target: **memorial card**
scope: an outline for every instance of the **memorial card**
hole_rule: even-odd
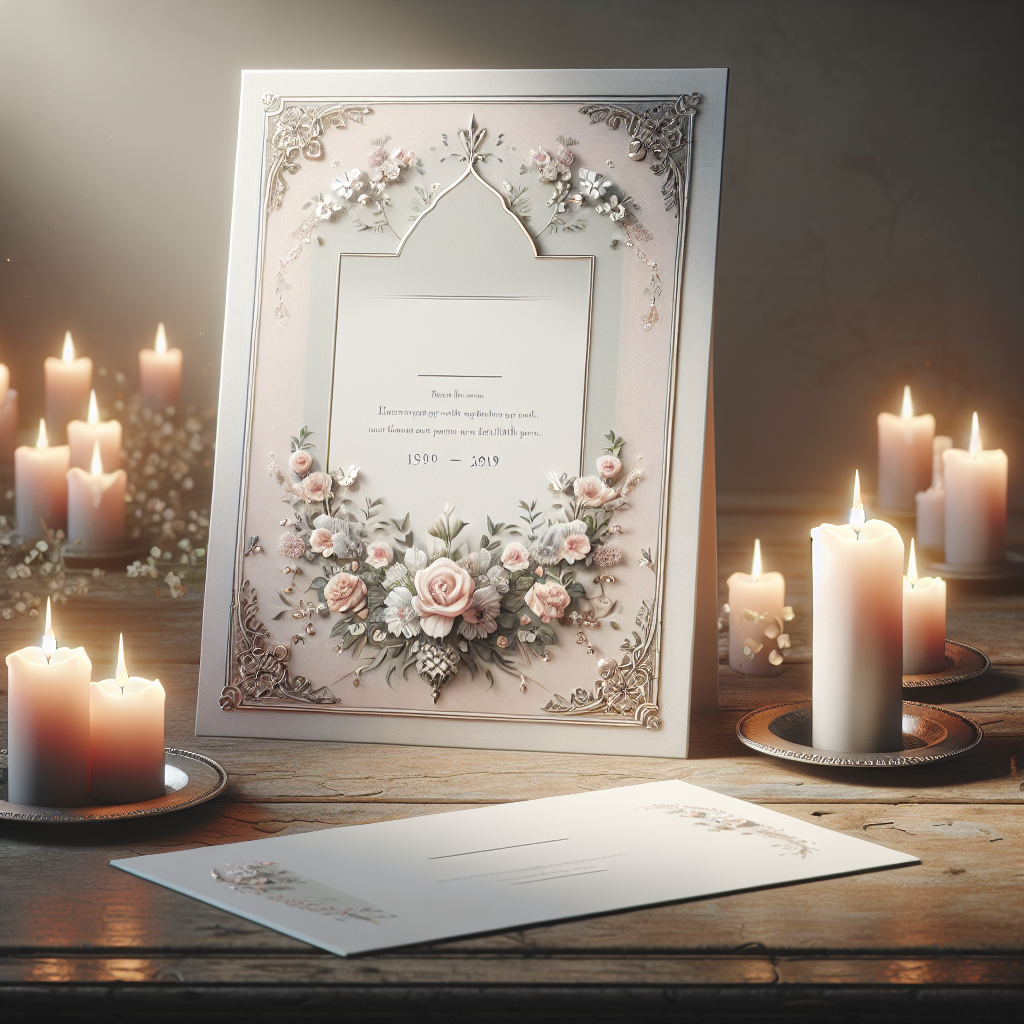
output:
[[[919,863],[918,858],[680,781],[661,782],[383,822],[113,861],[116,867],[341,955],[662,903]]]
[[[727,75],[723,70],[672,71],[246,72],[243,77],[197,727],[197,733],[685,756],[691,709],[717,706],[714,574],[714,473],[710,405],[712,306]]]

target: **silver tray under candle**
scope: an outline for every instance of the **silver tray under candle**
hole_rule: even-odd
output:
[[[112,805],[94,802],[74,807],[48,807],[14,804],[7,801],[7,750],[0,750],[0,819],[50,823],[106,821],[165,814],[195,806],[212,799],[223,791],[227,783],[227,773],[217,762],[201,754],[174,748],[165,748],[165,794],[148,801]]]
[[[963,563],[951,564],[939,561],[925,562],[920,570],[921,575],[936,576],[951,581],[1000,582],[1024,578],[1024,556],[1015,551],[1007,553],[1007,557],[1003,562],[988,564],[975,564]]]
[[[940,672],[923,674],[904,674],[903,679],[904,688],[928,687],[963,682],[983,675],[991,666],[990,659],[981,651],[962,643],[946,638],[945,643],[945,654],[947,667]]]
[[[766,706],[745,715],[736,725],[737,736],[746,746],[774,757],[813,764],[849,767],[892,767],[930,764],[963,755],[981,742],[983,735],[980,725],[965,715],[945,709],[908,701],[903,701],[903,749],[899,751],[863,753],[822,750],[812,746],[811,701]]]

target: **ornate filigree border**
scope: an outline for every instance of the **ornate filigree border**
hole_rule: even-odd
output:
[[[550,713],[570,716],[593,715],[608,715],[632,717],[636,723],[650,729],[661,728],[654,689],[658,630],[654,623],[651,604],[644,600],[636,619],[637,630],[621,646],[626,653],[618,664],[613,659],[602,659],[597,663],[601,678],[595,684],[592,692],[580,686],[567,699],[556,693],[542,710]]]
[[[285,663],[291,650],[286,644],[278,644],[268,650],[262,642],[271,634],[257,617],[258,599],[255,590],[247,579],[241,585],[235,607],[235,671],[223,688],[219,703],[223,710],[232,710],[242,707],[277,707],[290,704],[337,704],[341,702],[325,686],[314,690],[314,684],[303,676],[292,677]]]
[[[589,104],[580,108],[580,112],[589,116],[592,124],[603,122],[612,130],[617,130],[624,122],[631,139],[628,149],[629,159],[643,162],[650,154],[655,160],[650,169],[657,176],[664,176],[661,189],[667,211],[685,209],[689,180],[689,170],[693,131],[693,120],[702,97],[695,93],[680,95],[671,106],[665,104],[641,105],[625,103],[609,103]]]
[[[373,111],[369,106],[338,103],[310,106],[296,105],[284,107],[281,97],[268,93],[261,98],[265,112],[272,117],[277,115],[269,141],[270,166],[266,186],[266,202],[268,212],[281,209],[288,186],[283,174],[296,174],[300,169],[299,157],[303,156],[309,159],[319,159],[322,155],[321,138],[329,127],[344,129],[351,120],[361,124]]]

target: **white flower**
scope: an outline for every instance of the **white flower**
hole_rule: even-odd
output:
[[[624,203],[620,203],[618,198],[613,194],[608,196],[605,202],[597,204],[595,208],[596,212],[603,215],[608,215],[611,221],[619,221],[623,219],[626,212],[626,208]]]
[[[476,639],[484,637],[495,631],[497,627],[496,619],[500,612],[500,598],[498,593],[492,586],[476,589],[469,607],[462,612],[462,618],[458,632],[467,639]]]
[[[336,470],[334,475],[337,482],[340,487],[349,487],[354,484],[360,471],[359,467],[354,465],[350,465],[347,471]]]
[[[610,180],[605,178],[600,173],[582,168],[579,173],[579,187],[584,196],[595,201],[601,200],[612,184]]]
[[[346,172],[340,177],[335,178],[332,183],[332,190],[342,198],[351,199],[366,188],[365,174],[359,168],[355,168]]]
[[[425,567],[428,561],[427,554],[422,550],[411,547],[406,550],[404,557],[405,566],[412,572],[414,572]]]
[[[402,635],[409,639],[420,632],[420,626],[419,617],[412,603],[413,594],[406,586],[400,586],[392,590],[385,599],[384,618],[389,632],[396,636]]]
[[[548,488],[556,493],[569,493],[574,479],[567,474],[561,474],[554,471],[548,471],[545,476],[548,481]]]
[[[182,596],[186,593],[186,587],[182,585],[180,576],[173,573],[168,573],[164,578],[164,582],[169,586],[171,597],[176,599]]]
[[[400,585],[407,586],[411,584],[412,580],[409,568],[403,563],[396,562],[387,568],[384,575],[384,584],[386,588],[391,589]]]

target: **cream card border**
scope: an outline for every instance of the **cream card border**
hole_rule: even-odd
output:
[[[727,72],[721,69],[624,71],[243,72],[229,266],[223,361],[235,371],[222,376],[196,733],[551,750],[686,756],[690,711],[717,705],[717,677],[712,682],[708,626],[713,624],[714,594],[697,601],[698,584],[715,578],[697,560],[713,551],[713,455],[713,435],[708,426],[713,287],[720,188]],[[459,101],[478,97],[585,101],[621,101],[695,93],[701,95],[690,168],[688,221],[678,309],[673,311],[677,327],[674,413],[669,448],[664,547],[660,559],[663,633],[661,649],[660,730],[581,728],[579,722],[466,721],[449,718],[287,713],[247,709],[245,715],[222,710],[219,702],[229,669],[232,605],[238,523],[244,504],[243,488],[250,378],[236,369],[250,366],[255,335],[262,241],[261,224],[268,156],[264,140],[265,96],[371,96]],[[702,629],[695,645],[694,623]]]

